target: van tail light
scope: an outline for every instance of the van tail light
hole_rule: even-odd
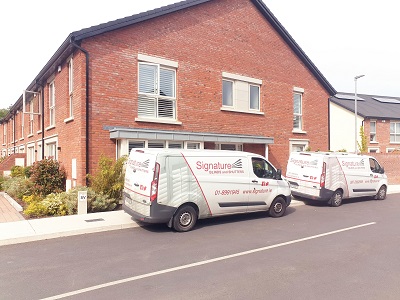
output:
[[[326,164],[324,161],[323,165],[322,172],[320,179],[320,186],[321,188],[325,186],[326,172]]]
[[[151,183],[150,197],[150,201],[152,202],[156,200],[157,200],[158,190],[158,185],[159,177],[160,167],[159,163],[156,163],[155,166],[153,177],[153,179]]]

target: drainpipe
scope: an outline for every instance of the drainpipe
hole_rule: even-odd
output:
[[[44,85],[40,82],[37,79],[36,84],[39,85],[41,88],[41,130],[41,159],[44,160],[44,114]]]
[[[89,174],[89,55],[88,51],[83,48],[77,44],[75,42],[73,36],[70,41],[73,46],[80,50],[85,54],[86,60],[86,175]],[[88,179],[86,176],[86,185],[88,185]]]
[[[330,98],[328,98],[328,149],[326,150],[330,151],[331,149],[331,136],[330,132],[331,128],[330,123]]]

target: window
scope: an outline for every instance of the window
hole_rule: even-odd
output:
[[[260,86],[250,85],[250,110],[259,110],[260,106]]]
[[[260,87],[262,83],[262,80],[257,79],[239,75],[223,72],[222,75],[222,110],[228,110],[240,112],[255,113],[260,113]]]
[[[293,96],[294,109],[293,124],[293,129],[297,130],[301,130],[303,129],[302,122],[302,94],[300,93],[294,93]]]
[[[34,104],[32,100],[30,103],[29,123],[29,135],[33,135],[34,118],[33,110],[34,106]]]
[[[233,106],[233,81],[227,80],[223,80],[223,106]]]
[[[390,142],[393,143],[400,143],[400,122],[391,122],[390,125]]]
[[[290,149],[288,150],[291,152],[299,152],[306,151],[309,145],[309,141],[308,140],[294,139],[290,139],[289,144]]]
[[[21,122],[20,120],[21,124],[21,139],[25,138],[24,137],[24,113],[22,112],[20,113],[21,117]]]
[[[370,142],[376,142],[376,121],[370,121]]]
[[[378,162],[375,159],[371,158],[369,160],[370,168],[373,173],[380,173],[382,169]]]
[[[238,151],[242,151],[243,149],[243,145],[241,144],[236,144],[232,143],[228,144],[224,143],[222,144],[216,144],[216,149],[219,150],[225,150]]]
[[[7,123],[4,123],[3,128],[3,144],[5,145],[7,142]]]
[[[49,84],[49,126],[55,126],[55,85],[54,81]]]
[[[368,153],[380,153],[380,149],[378,148],[368,148]]]
[[[162,119],[169,119],[176,120],[176,71],[175,69],[156,64],[140,62],[139,65],[139,99],[138,116],[140,117]]]
[[[68,67],[69,75],[68,79],[69,87],[69,117],[73,117],[73,62],[72,57],[68,63]]]
[[[252,161],[253,171],[256,176],[260,178],[274,178],[276,173],[275,169],[266,161],[264,159],[258,158],[252,158]]]
[[[34,146],[28,146],[27,151],[27,165],[30,166],[35,162],[35,150]]]
[[[57,158],[57,152],[56,142],[51,142],[53,143],[47,143],[46,146],[46,153],[45,151],[46,156],[48,159],[52,159],[56,160]]]

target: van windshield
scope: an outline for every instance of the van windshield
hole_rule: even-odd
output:
[[[252,160],[253,171],[256,176],[260,178],[274,178],[275,174],[275,170],[268,162],[261,158],[253,157]]]

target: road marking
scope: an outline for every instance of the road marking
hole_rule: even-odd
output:
[[[324,233],[303,238],[268,246],[254,249],[237,253],[216,258],[180,266],[158,271],[136,276],[114,281],[77,290],[71,292],[65,293],[50,297],[41,299],[42,300],[50,300],[59,299],[76,295],[100,289],[142,279],[156,276],[177,271],[195,267],[230,259],[233,258],[251,254],[276,248],[289,245],[306,241],[318,238],[343,232],[360,228],[376,224],[376,222],[372,222],[363,224]]]

